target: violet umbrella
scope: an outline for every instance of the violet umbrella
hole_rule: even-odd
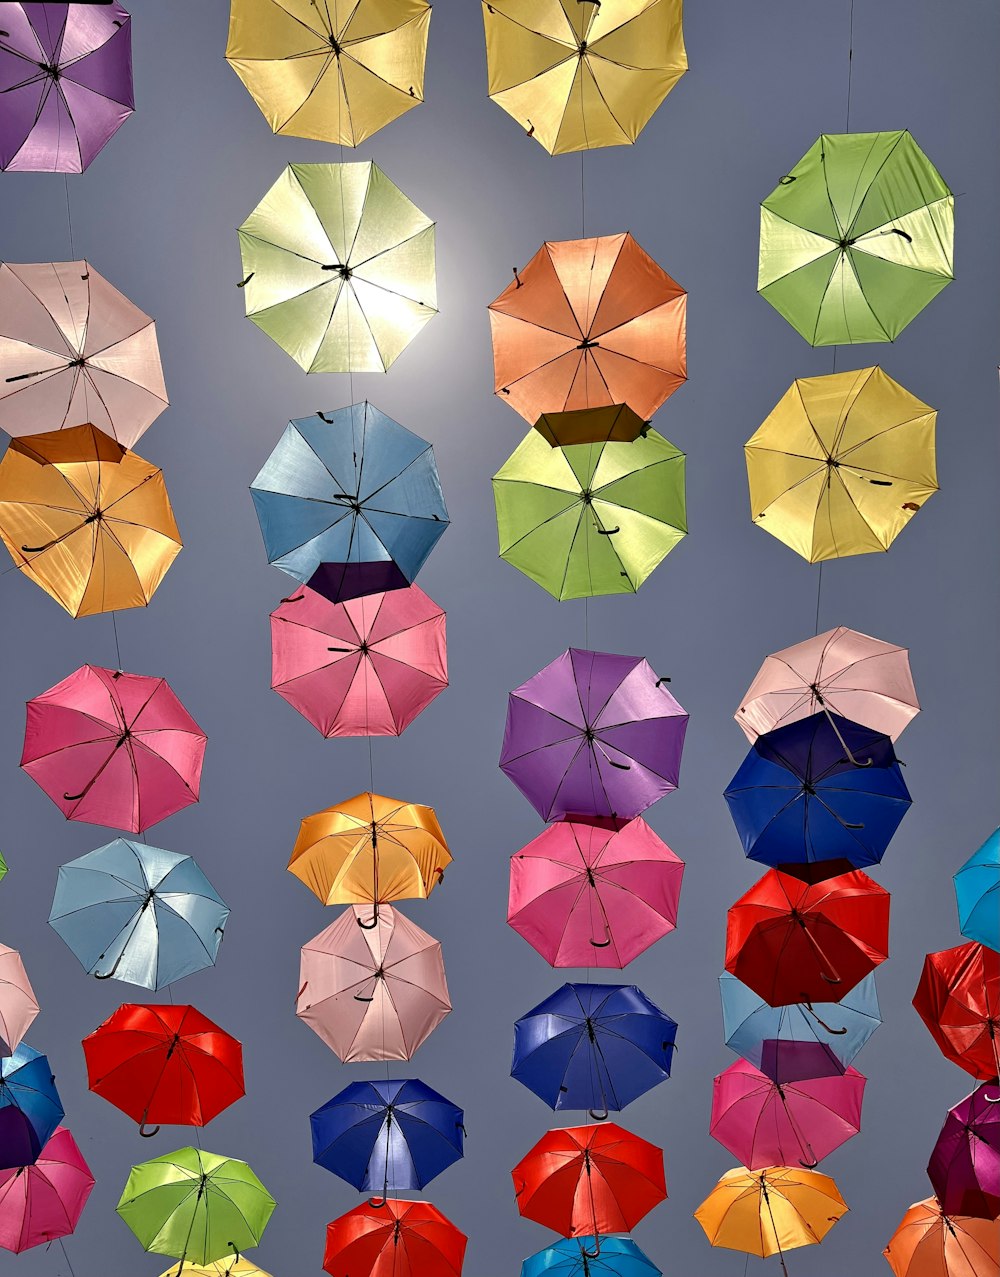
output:
[[[1000,1219],[1000,1105],[986,1091],[996,1083],[984,1083],[949,1111],[930,1158],[927,1171],[936,1196],[946,1214],[967,1216],[992,1220]]]
[[[33,1164],[0,1171],[0,1248],[18,1253],[68,1235],[74,1231],[95,1182],[89,1167],[69,1129],[58,1125]]]

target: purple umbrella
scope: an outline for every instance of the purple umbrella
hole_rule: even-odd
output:
[[[571,648],[510,694],[500,767],[547,822],[575,815],[630,820],[677,786],[688,715],[644,659]]]
[[[1000,1215],[1000,1104],[992,1102],[986,1091],[997,1083],[989,1082],[983,1084],[950,1110],[934,1148],[927,1171],[943,1213],[996,1220]]]
[[[83,172],[134,109],[132,78],[130,15],[117,3],[1,3],[0,8],[0,171]]]

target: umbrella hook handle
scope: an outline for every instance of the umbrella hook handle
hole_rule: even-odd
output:
[[[145,1120],[139,1125],[139,1135],[143,1138],[152,1138],[159,1132],[161,1128],[159,1124],[148,1130],[146,1128],[146,1123]]]
[[[371,922],[365,922],[362,918],[358,917],[357,922],[362,929],[369,930],[375,929],[378,925],[379,919],[378,907],[376,902]]]
[[[821,1026],[825,1030],[832,1035],[845,1035],[848,1031],[846,1027],[836,1029],[829,1025],[816,1013],[812,1003],[808,1000],[804,998],[803,1003],[813,1017]]]
[[[607,1120],[609,1116],[609,1111],[605,1103],[602,1110],[599,1111],[592,1108],[588,1110],[588,1114],[591,1119],[599,1122]]]
[[[849,761],[855,766],[860,768],[873,766],[873,759],[870,757],[863,762],[855,756],[847,744],[836,723],[821,696],[817,696],[822,709]]]
[[[805,1169],[812,1170],[816,1168],[819,1164],[817,1160],[806,1162],[799,1159],[799,1165]]]
[[[595,1235],[595,1248],[591,1251],[581,1245],[581,1254],[586,1259],[596,1259],[600,1257],[601,1251],[601,1240],[600,1235]]]
[[[595,948],[600,948],[609,947],[611,944],[611,938],[610,937],[602,941],[597,941],[590,937],[589,941],[590,945]]]
[[[381,1209],[386,1207],[387,1203],[387,1199],[385,1195],[383,1195],[369,1198],[367,1205],[374,1209]]]
[[[374,1001],[374,995],[369,997],[358,994],[355,994],[353,999],[362,1003],[370,1003]]]

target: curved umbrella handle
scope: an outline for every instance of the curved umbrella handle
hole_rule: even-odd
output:
[[[367,1205],[374,1209],[381,1209],[386,1207],[387,1203],[387,1197],[383,1194],[382,1196],[374,1197],[370,1197],[368,1200]]]
[[[365,922],[362,918],[358,917],[357,922],[362,929],[369,930],[375,929],[378,925],[379,921],[378,909],[376,904],[371,922]]]
[[[300,594],[296,596],[288,596],[281,599],[280,603],[284,604],[287,603],[291,603],[304,600],[304,594]]]
[[[601,1240],[599,1235],[595,1235],[595,1247],[592,1252],[585,1247],[581,1246],[581,1254],[584,1259],[598,1259],[601,1253]]]
[[[799,1165],[805,1169],[812,1170],[816,1168],[819,1164],[817,1160],[806,1162],[799,1159]]]
[[[159,1132],[161,1128],[159,1124],[158,1124],[148,1131],[146,1128],[146,1124],[145,1120],[139,1125],[139,1133],[141,1138],[152,1138]]]
[[[846,1026],[841,1028],[834,1028],[826,1023],[815,1011],[811,1002],[807,999],[803,999],[803,1003],[813,1017],[821,1026],[825,1030],[832,1035],[845,1035],[848,1031]]]
[[[592,1108],[588,1110],[588,1114],[591,1119],[599,1122],[607,1120],[609,1116],[609,1111],[605,1103],[603,1110],[599,1111]]]
[[[873,765],[873,759],[870,757],[863,762],[854,755],[844,739],[834,719],[822,698],[819,698],[822,709],[849,761],[856,767],[869,767]],[[846,826],[849,828],[854,826]]]
[[[603,941],[597,941],[592,938],[589,939],[590,945],[595,948],[601,948],[608,947],[612,944],[610,937]]]
[[[354,1000],[364,1003],[370,1003],[374,1001],[374,994],[370,997],[363,996],[359,994],[354,995]]]

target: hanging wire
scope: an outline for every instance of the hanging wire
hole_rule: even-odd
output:
[[[61,1237],[59,1243],[67,1268],[69,1269],[70,1277],[75,1277],[75,1271],[66,1249],[64,1241]]]
[[[117,626],[116,610],[111,610],[111,616],[113,627],[116,656],[116,668],[119,672],[123,670],[120,648],[119,638]]]
[[[848,77],[847,86],[846,119],[845,132],[850,133],[851,98],[853,63],[854,2],[854,0],[850,0],[849,19]]]
[[[71,260],[76,260],[70,199],[69,176],[64,174],[65,195]]]

